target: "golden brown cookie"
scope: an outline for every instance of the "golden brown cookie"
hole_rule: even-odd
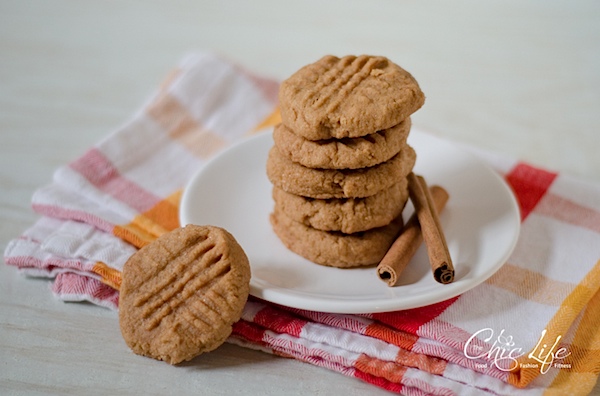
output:
[[[386,226],[352,234],[347,234],[318,230],[304,225],[291,219],[276,209],[270,216],[271,223],[274,231],[287,248],[305,258],[317,264],[342,268],[347,268],[377,264],[383,257],[395,239],[403,224],[400,216]]]
[[[338,198],[359,198],[373,195],[391,186],[404,178],[412,169],[416,160],[416,154],[410,146],[406,145],[401,151],[390,160],[372,167],[349,170],[321,169],[308,168],[292,161],[280,153],[276,145],[271,148],[267,161],[267,175],[272,184],[281,189],[292,194],[321,199]]]
[[[280,109],[283,123],[296,133],[310,140],[317,140],[335,138],[359,137],[390,128],[407,118],[424,104],[425,98],[418,84],[411,74],[384,57],[378,56],[347,56],[341,58],[329,55],[300,69],[281,84],[279,92]]]
[[[288,193],[276,187],[273,187],[273,195],[276,210],[281,211],[290,218],[307,226],[326,231],[340,231],[344,233],[354,233],[384,226],[400,215],[408,199],[407,181],[404,179],[387,189],[365,198],[329,199],[314,199]]]
[[[411,127],[410,117],[396,126],[367,135],[355,138],[332,139],[312,141],[298,135],[281,123],[275,127],[273,134],[274,141],[280,152],[293,161],[310,168],[339,169],[354,169],[374,166],[388,160],[398,153],[405,144]]]
[[[163,235],[134,254],[125,264],[122,275],[123,281],[120,289],[119,318],[122,335],[127,344],[135,353],[174,364],[191,359],[200,354],[214,349],[223,343],[232,331],[232,324],[239,319],[249,293],[250,267],[245,253],[230,233],[219,227],[189,225]]]

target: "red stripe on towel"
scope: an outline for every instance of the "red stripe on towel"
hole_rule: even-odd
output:
[[[523,163],[519,163],[506,175],[506,179],[512,188],[515,194],[521,210],[521,221],[525,220],[527,216],[531,213],[546,193],[558,174]]]
[[[139,212],[145,212],[157,204],[160,200],[160,198],[150,193],[135,183],[123,177],[108,159],[96,148],[92,148],[81,157],[70,164],[71,169],[79,173],[97,188],[111,196],[125,203]]]

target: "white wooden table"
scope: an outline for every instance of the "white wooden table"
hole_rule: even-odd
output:
[[[298,68],[328,53],[338,55],[367,53],[385,55],[409,70],[418,80],[428,99],[425,105],[413,118],[414,125],[443,137],[518,158],[600,184],[600,160],[598,138],[600,127],[600,6],[594,1],[428,1],[300,1],[289,3],[271,0],[247,1],[170,1],[88,2],[11,0],[0,2],[0,246],[1,250],[37,218],[28,205],[34,189],[50,181],[53,169],[81,155],[83,151],[127,119],[169,71],[189,51],[211,49],[268,76],[284,79]],[[228,344],[179,368],[133,355],[121,340],[116,313],[93,305],[57,302],[51,295],[48,281],[21,277],[14,268],[0,265],[0,394],[90,394],[331,395],[382,395],[388,393],[358,380],[292,360],[275,357]]]

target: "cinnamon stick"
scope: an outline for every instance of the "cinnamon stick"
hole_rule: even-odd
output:
[[[408,177],[409,193],[417,214],[426,246],[434,278],[438,282],[444,284],[451,283],[454,279],[454,269],[450,255],[447,246],[445,237],[441,227],[438,214],[434,207],[433,202],[425,181],[421,176],[417,176],[411,172]]]
[[[402,273],[420,246],[423,240],[422,234],[416,210],[406,223],[401,233],[392,245],[377,267],[377,272],[381,280],[385,281],[390,287],[396,286]],[[430,189],[431,196],[438,214],[444,209],[449,196],[446,190],[439,186],[434,185]]]

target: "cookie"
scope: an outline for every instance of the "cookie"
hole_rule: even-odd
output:
[[[276,145],[270,149],[267,161],[267,175],[272,184],[281,189],[292,194],[321,199],[338,198],[359,198],[373,195],[391,186],[404,178],[412,169],[416,160],[416,154],[410,146],[406,145],[396,156],[385,162],[372,167],[352,170],[320,169],[308,168],[292,161],[280,153]]]
[[[354,169],[374,166],[388,160],[398,153],[405,144],[411,127],[410,117],[396,126],[367,135],[361,137],[312,141],[298,135],[281,123],[274,128],[273,137],[279,151],[293,161],[310,168],[339,169]]]
[[[407,118],[424,104],[425,97],[418,84],[411,74],[384,57],[376,56],[346,56],[342,58],[329,55],[300,69],[280,84],[279,97],[280,110],[283,124],[298,134],[309,140],[318,140],[336,138],[359,137],[390,128]]]
[[[290,218],[307,226],[326,231],[339,231],[343,233],[354,233],[384,226],[400,215],[408,199],[407,181],[404,179],[389,188],[371,196],[363,198],[331,199],[313,199],[288,193],[276,187],[273,187],[273,198],[275,202],[275,208]]]
[[[126,344],[136,353],[174,364],[189,360],[200,354],[214,349],[223,343],[232,331],[232,324],[239,319],[249,293],[250,268],[247,256],[231,234],[220,227],[188,225],[163,235],[134,254],[124,265],[119,305],[119,319],[121,331]]]
[[[315,263],[322,265],[343,268],[347,268],[372,265],[379,263],[395,239],[403,224],[400,216],[386,226],[352,234],[347,234],[318,230],[304,225],[291,219],[276,209],[269,217],[274,231],[279,238],[288,249],[305,258]]]

